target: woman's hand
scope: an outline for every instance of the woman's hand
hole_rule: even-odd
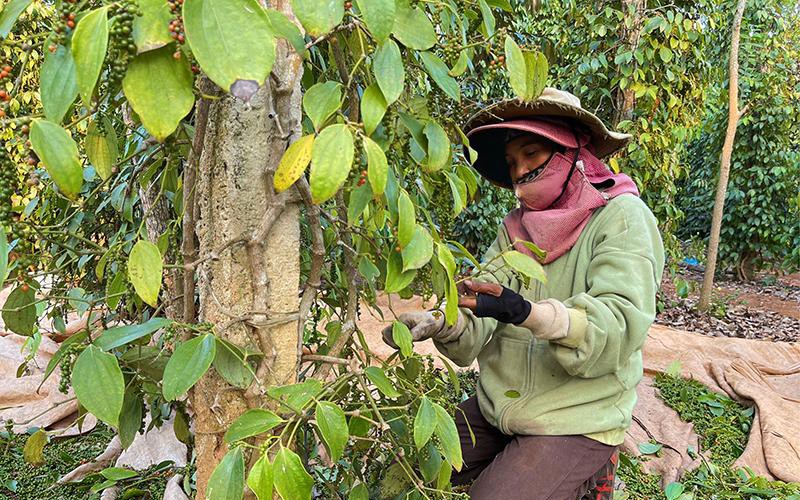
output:
[[[467,280],[463,284],[466,290],[474,294],[459,297],[458,306],[472,310],[477,317],[491,317],[505,323],[518,325],[527,319],[531,311],[531,303],[519,294],[499,284]]]

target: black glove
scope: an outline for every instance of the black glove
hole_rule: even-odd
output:
[[[487,293],[477,293],[476,298],[476,305],[474,312],[475,316],[480,317],[491,317],[503,323],[518,325],[527,319],[531,311],[531,303],[519,294],[506,287],[502,287],[502,293],[498,296]]]

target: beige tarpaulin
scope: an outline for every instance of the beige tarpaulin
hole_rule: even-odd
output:
[[[664,372],[675,359],[681,362],[683,376],[697,380],[714,390],[746,404],[755,404],[756,410],[747,447],[734,466],[748,466],[760,475],[789,482],[800,482],[800,429],[797,423],[800,416],[800,344],[703,336],[656,325],[651,328],[644,348],[645,372],[649,376]],[[697,439],[686,425],[677,420],[677,415],[654,396],[649,381],[639,386],[640,401],[634,413],[636,420],[628,434],[625,449],[633,454],[638,454],[637,443],[649,440],[644,428],[658,441],[665,444],[664,457],[650,462],[645,466],[675,479],[679,473],[695,465],[685,452],[689,445],[698,451]]]

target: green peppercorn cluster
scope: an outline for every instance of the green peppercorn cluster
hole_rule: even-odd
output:
[[[425,302],[433,296],[433,288],[431,268],[428,264],[422,268],[418,269],[415,280],[414,289],[414,293],[422,297]]]
[[[461,45],[458,36],[454,34],[445,35],[444,39],[441,43],[441,50],[445,60],[449,62],[453,62],[459,57],[461,50]]]
[[[83,348],[79,343],[75,343],[68,346],[61,358],[59,365],[60,369],[59,391],[63,394],[67,393],[69,389],[72,371],[75,359]]]
[[[117,87],[124,77],[129,60],[136,54],[137,50],[133,37],[133,17],[143,15],[136,0],[123,0],[112,7],[112,14],[114,22],[110,30],[109,49],[107,53],[106,63],[108,67],[108,84],[110,88]]]

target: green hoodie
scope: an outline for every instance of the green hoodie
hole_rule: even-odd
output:
[[[609,445],[621,444],[632,417],[632,411],[637,399],[635,388],[643,376],[642,347],[656,313],[656,295],[664,265],[663,246],[654,216],[638,196],[622,195],[613,199],[604,207],[597,209],[570,251],[544,267],[548,279],[545,284],[532,280],[528,289],[505,266],[491,265],[492,273],[479,275],[475,280],[497,282],[519,293],[532,302],[550,299],[561,301],[567,308],[569,325],[566,337],[553,341],[535,339],[529,329],[499,322],[491,318],[477,318],[467,309],[459,309],[467,324],[461,335],[451,342],[435,344],[441,352],[460,366],[469,366],[477,356],[480,372],[477,394],[482,413],[490,423],[506,434],[539,435],[584,435]],[[494,258],[511,244],[502,225],[498,236],[483,258],[485,262],[503,262]]]

